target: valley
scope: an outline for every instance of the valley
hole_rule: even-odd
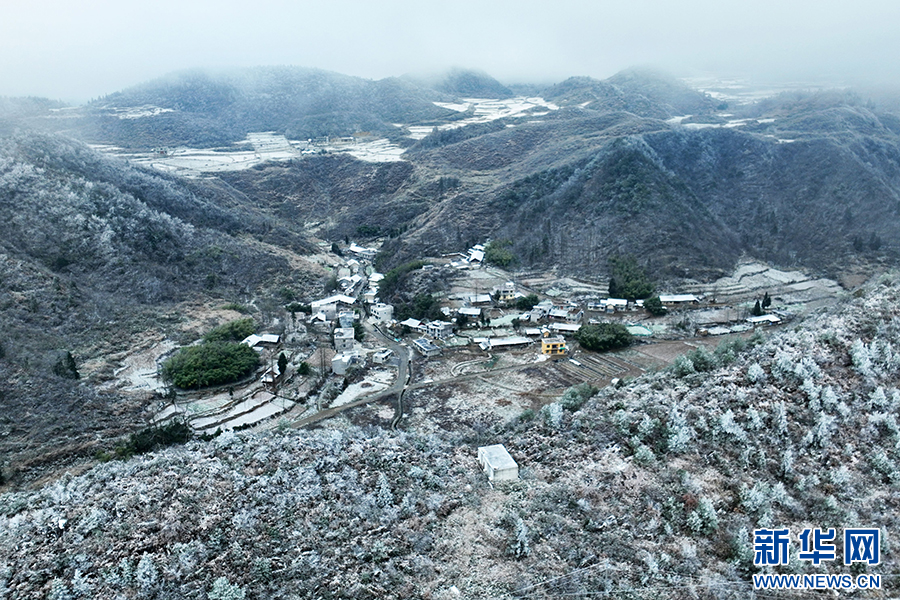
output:
[[[486,74],[457,71],[436,79],[407,76],[374,81],[314,69],[268,67],[177,73],[74,107],[28,99],[0,102],[0,596],[20,598],[492,598],[643,597],[739,598],[753,596],[753,574],[884,573],[883,589],[859,597],[896,596],[891,535],[897,522],[899,354],[900,118],[894,109],[844,89],[750,88],[739,82],[686,81],[633,68],[603,80],[577,76],[547,86],[504,86]],[[772,570],[753,565],[753,532],[763,527],[872,527],[882,532],[882,565],[814,565],[795,559]],[[517,465],[515,480],[489,479],[479,449],[502,444]]]

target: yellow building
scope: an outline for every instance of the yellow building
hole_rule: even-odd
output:
[[[565,340],[562,336],[551,336],[549,331],[544,331],[541,341],[541,350],[542,354],[551,355],[565,355],[567,350]]]

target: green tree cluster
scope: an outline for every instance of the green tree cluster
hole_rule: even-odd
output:
[[[485,248],[485,261],[489,263],[502,267],[506,267],[514,262],[515,257],[511,250],[512,241],[507,239],[488,242]]]
[[[601,323],[597,324],[591,324],[582,326],[575,335],[575,338],[583,348],[595,351],[605,351],[628,346],[632,343],[633,337],[628,331],[626,327],[618,323]]]
[[[194,346],[185,347],[163,363],[162,370],[162,377],[182,389],[193,389],[230,383],[238,380],[252,372],[259,365],[259,357],[255,351],[247,345],[234,342],[213,341]]]
[[[759,299],[757,299],[753,307],[749,313],[753,316],[763,316],[763,310]]]
[[[409,262],[394,268],[387,272],[382,280],[379,284],[379,294],[384,298],[392,298],[396,292],[400,290],[407,274],[415,270],[420,269],[427,263],[423,261],[418,260]]]
[[[647,275],[645,269],[638,264],[634,257],[628,256],[618,256],[609,258],[609,263],[611,275],[609,285],[609,297],[622,298],[632,300],[649,298],[654,292],[654,285]]]
[[[539,297],[535,294],[529,294],[529,295],[516,299],[516,307],[518,310],[527,311],[531,310],[533,307],[539,303]]]
[[[660,316],[666,313],[667,311],[666,307],[663,304],[658,296],[653,296],[644,300],[644,308],[653,315]]]
[[[396,304],[396,319],[400,321],[412,318],[423,321],[440,320],[443,316],[440,310],[440,305],[437,299],[430,294],[425,293],[417,294],[409,303]]]
[[[215,328],[208,332],[203,338],[205,342],[237,342],[241,341],[256,331],[256,326],[255,321],[251,318],[246,318],[229,322]]]

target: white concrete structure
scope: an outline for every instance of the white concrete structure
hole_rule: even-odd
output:
[[[417,330],[421,331],[424,324],[420,321],[416,319],[410,318],[406,320],[399,323],[399,325],[407,327],[412,330]]]
[[[313,316],[320,316],[321,320],[330,321],[336,318],[337,312],[337,303],[329,303],[325,304],[314,302],[311,304],[312,312],[311,310]]]
[[[770,314],[746,318],[748,322],[755,325],[762,324],[766,325],[771,324],[776,324],[782,321],[778,316]]]
[[[412,341],[413,346],[422,356],[429,357],[436,356],[441,353],[441,349],[426,338],[421,338]]]
[[[388,348],[383,348],[374,353],[372,357],[373,363],[378,364],[383,364],[388,361],[393,354],[392,350]]]
[[[350,326],[349,328],[336,328],[334,331],[334,343],[336,352],[341,353],[347,352],[353,350],[355,340],[354,338],[355,330]]]
[[[551,331],[559,333],[575,334],[581,327],[581,324],[575,323],[551,323],[548,327]]]
[[[355,322],[355,314],[351,311],[342,311],[338,314],[338,318],[341,328],[353,327],[353,323]]]
[[[427,335],[435,339],[444,339],[452,335],[452,323],[441,321],[433,321],[427,324]]]
[[[514,282],[510,281],[499,286],[494,289],[494,294],[498,301],[506,302],[515,299],[516,291],[516,287]]]
[[[362,247],[353,242],[348,249],[351,252],[361,259],[368,260],[373,260],[376,254],[377,254],[377,250],[370,248]]]
[[[518,479],[518,465],[502,444],[495,445],[478,448],[478,460],[488,477],[489,481],[493,481],[514,480]]]
[[[663,304],[670,304],[699,303],[699,299],[693,294],[687,294],[665,295],[662,294],[658,297]]]
[[[340,375],[345,375],[350,366],[357,362],[358,358],[354,353],[344,353],[342,354],[336,354],[332,359],[332,369],[335,374]]]
[[[378,322],[390,322],[393,318],[393,306],[385,303],[378,303],[371,307],[370,312],[372,319]]]

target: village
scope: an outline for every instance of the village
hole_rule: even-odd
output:
[[[373,270],[377,249],[350,243],[339,254],[327,253],[335,292],[290,313],[290,318],[272,323],[271,331],[250,335],[242,342],[259,352],[262,367],[250,377],[231,385],[193,391],[175,390],[158,380],[155,385],[165,398],[153,416],[154,425],[182,418],[200,435],[233,429],[309,426],[338,416],[356,423],[395,427],[400,423],[425,429],[451,423],[469,409],[505,418],[540,409],[570,387],[584,382],[600,388],[669,365],[679,356],[699,348],[714,348],[725,336],[748,335],[760,327],[776,327],[804,311],[834,300],[841,290],[835,281],[813,280],[798,272],[783,272],[755,263],[741,265],[732,277],[658,296],[665,314],[654,315],[644,308],[644,301],[609,297],[607,286],[544,273],[515,273],[485,263],[485,245],[476,245],[464,252],[423,260],[420,268],[450,281],[449,290],[435,295],[440,305],[440,319],[395,319],[395,307],[380,300],[379,286],[386,276]],[[613,352],[594,352],[581,348],[574,337],[583,326],[606,322],[622,323],[634,339],[629,347]],[[753,315],[754,306],[772,293],[766,313]],[[156,357],[157,369],[167,354]]]

